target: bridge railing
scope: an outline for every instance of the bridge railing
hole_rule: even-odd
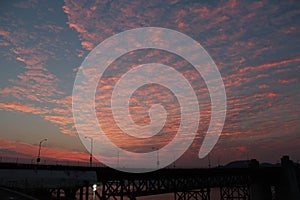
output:
[[[85,161],[74,161],[66,160],[50,159],[46,158],[48,159],[41,159],[39,165],[53,165],[68,166],[72,166],[89,167],[90,165],[90,163],[88,159]],[[36,159],[37,158],[24,158],[12,157],[8,157],[0,156],[0,165],[1,163],[20,164],[30,164],[32,165],[37,164]],[[94,167],[104,167],[104,165],[99,162],[94,161],[92,165]]]

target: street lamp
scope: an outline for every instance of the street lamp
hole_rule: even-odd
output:
[[[91,147],[90,154],[90,158],[89,163],[90,161],[90,167],[92,167],[92,163],[93,151],[93,138],[91,137],[85,136],[86,139],[90,139],[91,141]]]
[[[41,147],[43,142],[47,141],[46,137],[45,139],[41,140],[39,144],[39,149],[37,159],[37,163],[41,162],[40,161],[40,159]]]
[[[119,168],[119,156],[120,158],[119,148],[117,151],[117,168]]]
[[[157,163],[157,168],[159,168],[159,148],[153,147],[152,148],[152,149],[157,151],[157,156],[156,154],[157,162],[156,165]]]

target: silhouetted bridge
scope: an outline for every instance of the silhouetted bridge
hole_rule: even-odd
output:
[[[260,167],[256,160],[251,160],[248,167],[240,168],[222,168],[200,169],[163,169],[148,173],[135,174],[122,172],[108,168],[91,168],[83,167],[23,165],[1,164],[0,168],[0,185],[20,191],[40,193],[44,195],[43,199],[47,199],[45,195],[54,196],[58,199],[98,199],[102,200],[109,199],[122,199],[126,197],[133,200],[140,196],[154,195],[168,193],[174,193],[174,199],[179,200],[193,199],[210,200],[211,188],[219,188],[220,192],[220,199],[225,200],[233,199],[256,200],[300,200],[300,167],[291,161],[286,155],[281,161],[281,165],[265,167]],[[98,184],[93,193],[92,190],[94,184]],[[20,173],[25,173],[25,175],[20,175]]]

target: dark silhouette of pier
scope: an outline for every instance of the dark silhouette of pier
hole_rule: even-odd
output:
[[[242,166],[238,167],[232,166],[211,168],[207,169],[183,169],[167,168],[152,172],[136,174],[123,172],[108,168],[63,166],[45,165],[12,164],[4,163],[0,164],[0,186],[30,194],[43,195],[43,199],[47,199],[51,196],[55,199],[78,199],[82,200],[93,199],[103,200],[110,199],[122,199],[126,197],[133,200],[140,196],[154,195],[168,193],[174,193],[174,200],[181,200],[193,199],[206,200],[210,200],[210,195],[212,188],[218,188],[220,192],[220,200],[236,199],[251,200],[300,200],[300,166],[292,162],[287,155],[281,158],[281,164],[275,165],[260,165],[255,159],[248,161],[247,166]]]

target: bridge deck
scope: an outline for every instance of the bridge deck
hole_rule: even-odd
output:
[[[96,196],[100,199],[109,199],[112,197],[120,196],[121,197],[126,196],[133,200],[138,196],[142,196],[169,193],[175,193],[178,199],[184,199],[188,195],[196,195],[209,196],[210,188],[219,188],[224,197],[229,193],[243,195],[247,200],[250,195],[250,187],[252,193],[263,187],[268,188],[263,192],[259,191],[259,193],[271,193],[271,187],[275,187],[279,196],[281,193],[285,193],[291,188],[285,188],[284,184],[291,182],[297,186],[291,186],[296,192],[300,190],[299,186],[300,178],[300,169],[299,165],[279,165],[267,167],[259,167],[258,163],[249,167],[237,168],[228,168],[222,167],[206,169],[202,169],[192,168],[188,169],[172,168],[167,168],[147,173],[128,173],[109,168],[101,167],[66,166],[56,165],[45,165],[23,164],[0,163],[0,172],[11,170],[11,175],[15,172],[25,170],[38,172],[42,175],[42,172],[62,172],[69,175],[79,176],[78,175],[87,172],[93,172],[96,179],[82,180],[77,186],[73,185],[71,188],[61,185],[61,181],[57,183],[57,187],[46,187],[57,189],[58,196],[61,189],[65,190],[66,194],[74,196],[79,189],[81,197],[84,190],[89,191],[89,189],[96,181],[98,185]],[[92,176],[90,173],[83,176]],[[75,178],[70,181],[74,183]],[[65,175],[63,178],[66,179]]]

